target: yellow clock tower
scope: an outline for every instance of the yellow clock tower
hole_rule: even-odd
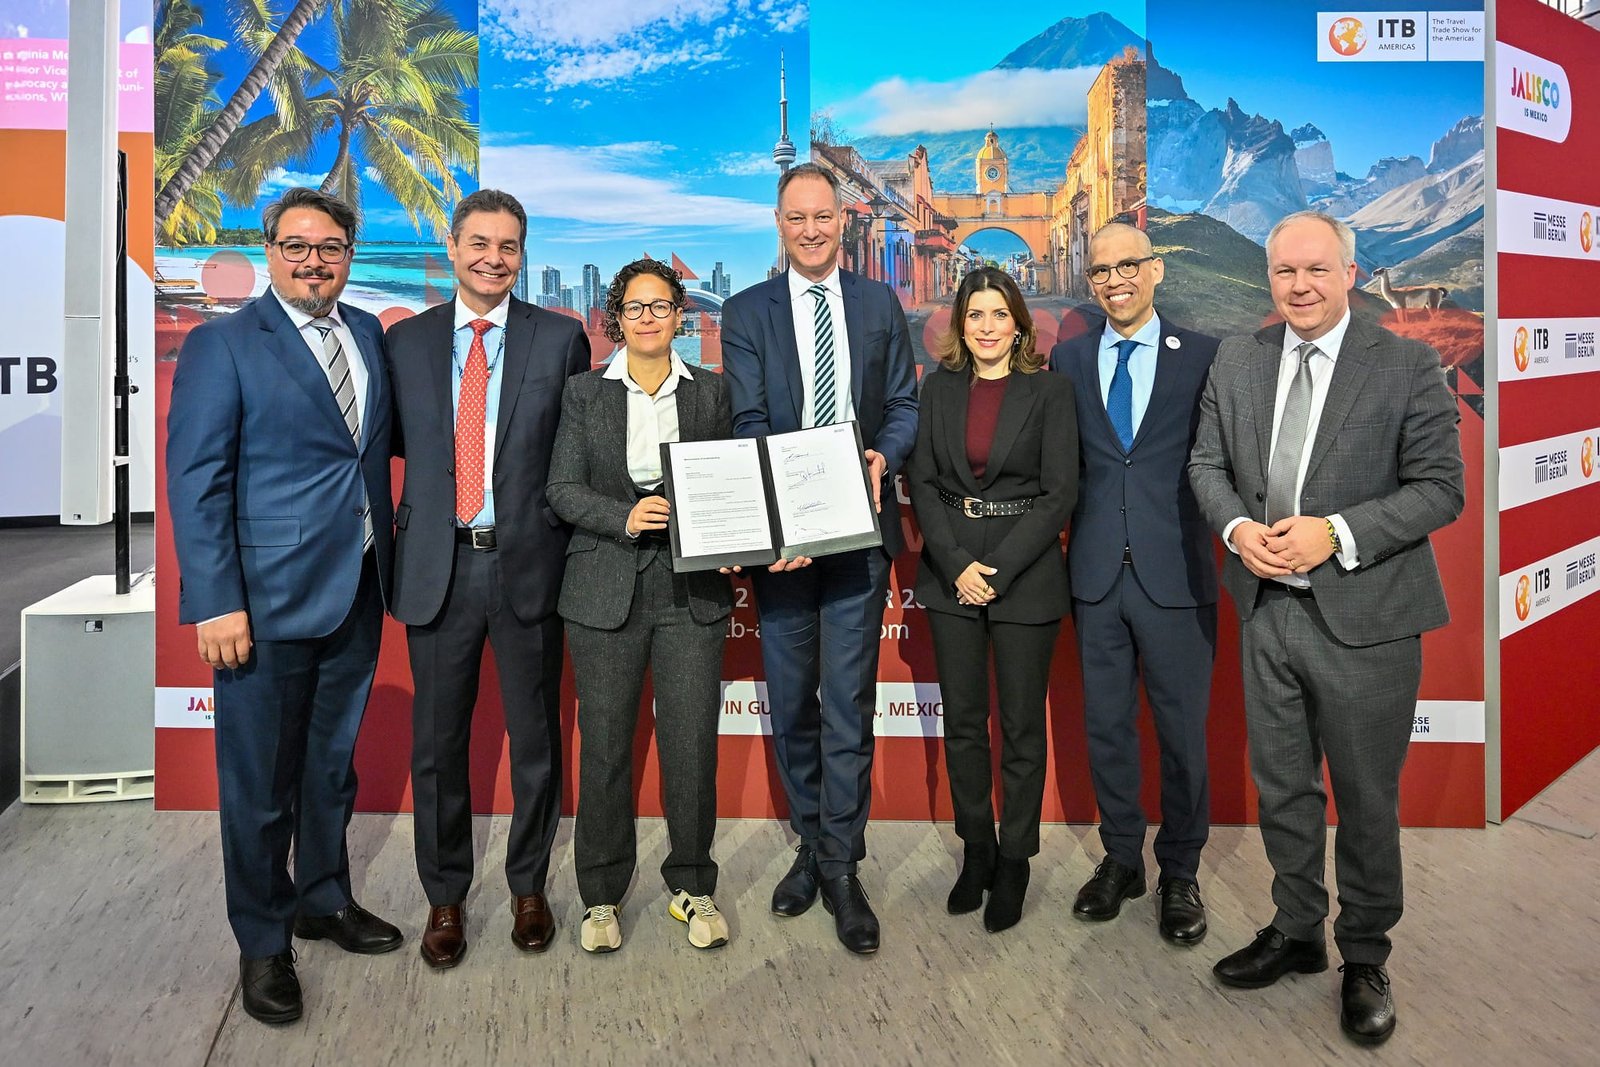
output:
[[[992,126],[975,158],[976,186],[978,194],[998,193],[1005,194],[1008,190],[1007,157],[1000,145],[998,136]]]

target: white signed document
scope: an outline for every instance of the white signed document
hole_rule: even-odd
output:
[[[766,442],[774,502],[784,556],[823,554],[830,548],[854,545],[864,538],[876,541],[877,521],[864,471],[864,459],[855,424],[846,423],[768,436]]]
[[[677,552],[681,557],[719,559],[758,554],[775,555],[772,529],[768,516],[760,450],[756,439],[674,443],[667,452],[673,493],[671,520],[677,531]]]

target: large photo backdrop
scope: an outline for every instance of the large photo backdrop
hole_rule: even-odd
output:
[[[390,320],[450,296],[438,210],[478,184],[513,191],[531,216],[520,297],[584,321],[599,365],[612,357],[597,311],[614,270],[645,254],[681,269],[692,299],[679,349],[692,364],[719,369],[721,301],[784,266],[773,222],[774,182],[785,166],[809,159],[835,172],[846,194],[843,266],[891,285],[908,314],[921,371],[962,274],[977,264],[1006,268],[1022,285],[1045,347],[1084,329],[1093,310],[1082,274],[1091,233],[1113,219],[1146,226],[1168,266],[1157,308],[1178,321],[1218,335],[1259,328],[1271,314],[1261,242],[1274,218],[1312,204],[1349,220],[1363,236],[1357,311],[1439,346],[1461,404],[1464,451],[1481,477],[1483,116],[1481,4],[1426,19],[1403,62],[1367,63],[1383,46],[1377,15],[1320,16],[1314,4],[1233,1],[1201,13],[1177,1],[1066,0],[983,12],[946,0],[878,2],[869,20],[844,0],[710,0],[690,7],[615,2],[338,0],[294,4],[283,21],[242,35],[208,3],[193,31],[218,41],[194,76],[210,84],[194,124],[202,132],[299,10],[312,9],[281,62],[189,189],[190,223],[157,214],[167,288],[158,327],[164,389],[185,328],[263,291],[258,203],[294,183],[359,194],[365,218],[348,298]],[[1483,819],[1482,502],[1474,496],[1466,517],[1436,537],[1456,622],[1431,637],[1402,814],[1411,825],[1480,825]],[[920,537],[907,507],[908,553],[895,561],[881,637],[874,816],[949,819],[939,692],[923,610],[912,593]],[[208,675],[194,661],[191,632],[175,626],[175,579],[163,581],[158,666],[157,803],[176,808],[213,805]],[[780,815],[783,803],[771,759],[754,600],[740,582],[725,667],[719,807],[722,816]],[[401,629],[390,624],[358,757],[363,809],[406,810],[410,684]],[[448,109],[433,117],[437,155],[419,154],[384,130],[402,102],[360,110],[363,126],[344,128],[351,93],[370,101],[398,82],[345,74],[359,54],[362,70],[409,69],[420,49],[383,29],[394,11],[424,12],[405,32],[460,35],[421,50]],[[1045,818],[1092,822],[1096,813],[1084,753],[1081,684],[1069,625],[1058,647],[1050,693],[1052,759]],[[1214,820],[1253,820],[1232,609],[1225,606],[1210,726]],[[474,743],[475,804],[483,811],[510,809],[496,688],[484,685]],[[926,25],[943,44],[934,51],[881,47],[876,26]],[[638,770],[640,812],[660,812],[653,755]],[[569,678],[564,716],[569,767],[578,744]],[[1155,751],[1147,736],[1147,802],[1155,809]],[[1276,57],[1256,71],[1236,61],[1242,48]],[[1427,103],[1400,116],[1397,94]],[[175,559],[162,547],[162,574],[175,576]]]

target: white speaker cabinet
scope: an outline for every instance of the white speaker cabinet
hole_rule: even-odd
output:
[[[21,692],[21,800],[26,803],[72,803],[152,798],[154,789],[154,590],[152,577],[137,583],[127,595],[116,595],[113,575],[91,576],[21,611],[22,657]]]

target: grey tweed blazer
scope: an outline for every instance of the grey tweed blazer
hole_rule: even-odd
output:
[[[630,613],[637,574],[648,561],[640,555],[660,551],[652,542],[628,538],[624,526],[635,501],[633,482],[627,468],[627,417],[626,388],[621,381],[605,379],[601,369],[567,378],[547,482],[547,498],[556,514],[576,528],[569,544],[558,608],[561,617],[600,630],[620,629]],[[682,441],[725,439],[732,436],[728,391],[721,375],[705,368],[690,368],[691,379],[679,382],[675,392]],[[705,625],[727,617],[733,604],[729,577],[713,571],[686,574],[691,618]]]
[[[1434,349],[1353,317],[1338,353],[1302,493],[1301,510],[1308,515],[1340,514],[1349,525],[1361,562],[1350,571],[1333,557],[1308,574],[1318,606],[1334,636],[1348,645],[1366,646],[1413,635],[1444,625],[1450,618],[1428,534],[1457,519],[1464,506],[1464,471],[1458,434],[1459,413]],[[1202,397],[1199,425],[1187,472],[1206,521],[1218,535],[1236,517],[1263,521],[1277,379],[1286,327],[1280,324],[1221,342]],[[1242,620],[1251,616],[1260,580],[1229,550],[1222,577]]]

